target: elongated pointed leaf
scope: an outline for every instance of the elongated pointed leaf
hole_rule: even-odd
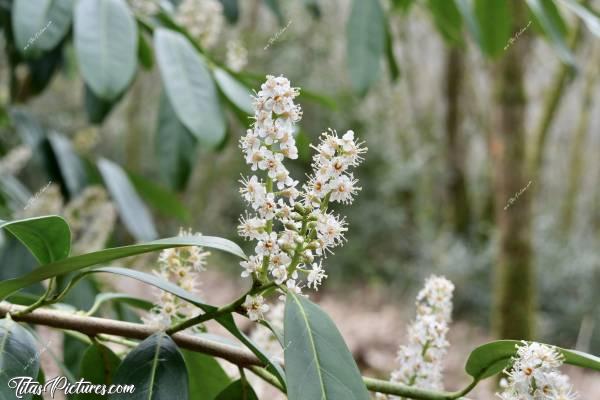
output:
[[[61,216],[52,215],[12,221],[0,221],[0,228],[3,228],[15,236],[20,242],[24,244],[41,264],[47,264],[52,262],[61,260],[69,256],[70,248],[71,233],[67,223]]]
[[[95,298],[94,303],[90,309],[86,313],[86,315],[92,315],[104,304],[108,302],[117,302],[127,304],[140,309],[148,311],[153,307],[153,303],[149,301],[128,294],[122,293],[103,292],[98,294]]]
[[[74,25],[75,50],[83,78],[86,83],[98,97],[108,100],[114,100],[123,92],[130,83],[136,71],[138,39],[137,26],[133,16],[124,0],[79,0],[75,6]]]
[[[567,45],[564,28],[564,24],[556,7],[553,0],[526,0],[529,7],[532,12],[561,59],[564,63],[571,65],[575,65],[575,59],[571,51]]]
[[[229,385],[231,381],[221,366],[214,358],[204,354],[185,350],[182,351],[190,378],[189,385],[190,400],[212,400]]]
[[[203,236],[178,236],[145,243],[107,249],[68,258],[42,266],[19,278],[0,281],[0,299],[4,299],[9,295],[27,286],[55,276],[77,271],[87,267],[126,257],[175,247],[192,246],[201,246],[221,250],[245,258],[244,254],[240,247],[228,240],[219,237]]]
[[[97,163],[98,168],[103,178],[109,192],[117,207],[121,219],[128,230],[137,240],[150,240],[155,239],[158,235],[151,215],[146,206],[139,197],[127,175],[120,166],[106,159],[100,158]]]
[[[495,57],[502,53],[512,34],[511,29],[512,23],[512,19],[510,11],[509,2],[505,0],[474,0],[474,4],[475,16],[477,20],[480,37],[480,46],[483,53],[491,57]]]
[[[114,384],[135,385],[135,391],[130,394],[117,394],[109,396],[109,400],[188,400],[188,375],[184,359],[173,340],[166,334],[159,332],[144,340],[125,357],[118,369],[114,378]]]
[[[348,65],[351,82],[355,91],[361,95],[365,94],[368,89],[379,77],[381,59],[385,52],[386,37],[385,28],[385,17],[379,0],[353,0],[352,9],[347,25],[347,43]]]
[[[215,400],[259,400],[255,392],[252,388],[247,381],[242,381],[241,379],[235,381],[228,386],[217,396]]]
[[[580,18],[583,20],[589,30],[595,35],[600,37],[600,17],[592,11],[587,7],[574,0],[558,0],[567,7]]]
[[[163,91],[160,98],[159,105],[158,120],[155,144],[155,150],[161,176],[170,188],[177,190],[181,190],[185,188],[194,166],[196,157],[196,141],[193,135],[179,120],[167,96]]]
[[[110,348],[98,343],[92,343],[86,350],[81,361],[81,366],[79,371],[78,378],[82,378],[87,381],[97,385],[111,385],[114,376],[120,364],[121,360]],[[75,400],[104,400],[106,396],[93,393],[81,393],[75,396]]]
[[[251,91],[226,71],[220,68],[215,68],[214,73],[215,80],[221,90],[232,103],[242,111],[248,114],[253,114],[254,111],[252,101],[252,95]]]
[[[70,195],[74,196],[81,192],[87,183],[87,178],[85,168],[81,160],[74,150],[70,142],[67,138],[60,134],[54,132],[48,135],[48,140],[53,151],[64,183]]]
[[[155,30],[154,41],[156,55],[161,75],[169,100],[179,119],[197,138],[202,144],[215,148],[222,142],[225,136],[225,121],[215,85],[205,61],[188,40],[179,33],[162,28]]]
[[[427,5],[433,17],[434,22],[438,30],[447,42],[451,44],[454,44],[462,42],[462,18],[454,0],[428,0]]]
[[[466,372],[474,378],[480,380],[497,374],[510,365],[511,359],[517,353],[517,347],[525,344],[521,341],[511,340],[499,340],[482,345],[472,351],[467,361],[465,368]],[[561,352],[564,357],[564,363],[600,371],[600,358],[595,356],[574,350],[565,349],[554,346]]]
[[[71,24],[73,4],[73,0],[14,0],[12,7],[12,24],[15,43],[18,51],[26,56],[34,57],[39,55],[43,52],[48,51],[54,48],[66,34]]]
[[[355,362],[342,337],[335,325],[328,315],[317,306],[304,297],[288,292],[286,302],[284,325],[285,357],[286,376],[288,387],[288,396],[290,400],[314,399],[333,400],[369,399],[368,393]]]
[[[16,386],[19,382],[18,377],[37,377],[39,369],[39,355],[36,349],[36,342],[34,337],[23,327],[8,318],[5,318],[0,321],[0,398],[5,399],[11,399],[15,398],[15,390]],[[31,394],[23,395],[23,399],[28,400],[32,398]],[[16,380],[9,384],[12,378],[16,378]]]

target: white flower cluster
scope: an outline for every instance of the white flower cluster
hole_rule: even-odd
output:
[[[166,249],[161,252],[158,259],[159,270],[153,272],[158,276],[175,284],[190,293],[198,293],[200,290],[200,273],[205,271],[206,259],[211,253],[204,251],[203,247],[197,246],[182,247]],[[161,291],[157,304],[148,317],[144,319],[145,323],[161,328],[165,328],[180,320],[192,317],[198,311],[195,307],[168,292]],[[193,232],[181,229],[178,236],[192,236]]]
[[[300,90],[291,86],[289,80],[283,77],[268,76],[254,100],[255,122],[253,126],[239,143],[252,170],[262,172],[264,180],[255,175],[242,179],[241,195],[253,212],[241,218],[238,232],[244,238],[257,241],[254,254],[240,264],[244,269],[242,276],[250,276],[263,282],[271,280],[278,285],[285,284],[290,289],[300,294],[301,286],[299,273],[305,274],[307,286],[316,290],[326,276],[321,263],[315,258],[322,257],[344,241],[344,232],[348,229],[345,220],[327,210],[329,202],[351,203],[353,197],[360,189],[349,169],[360,164],[367,149],[355,141],[353,132],[349,131],[340,138],[333,130],[322,134],[320,144],[314,148],[317,152],[313,159],[313,171],[301,191],[297,188],[298,182],[290,177],[290,173],[284,164],[284,160],[299,158],[294,136],[295,124],[302,118],[301,108],[293,102]]]
[[[226,49],[226,63],[227,67],[236,72],[240,71],[247,65],[248,61],[248,51],[239,40],[231,40],[227,42]]]
[[[446,337],[451,319],[454,284],[445,278],[433,275],[427,279],[424,287],[418,294],[416,301],[416,320],[408,327],[408,344],[401,346],[397,355],[397,361],[400,367],[391,373],[391,381],[427,389],[443,389],[443,360],[446,354],[449,344]]]
[[[191,36],[198,40],[203,47],[209,48],[215,45],[221,32],[224,22],[223,7],[220,1],[216,0],[183,0],[179,6],[175,18],[177,23],[187,29]]]
[[[0,159],[0,174],[6,174],[15,175],[24,167],[31,157],[32,153],[30,148],[26,146],[17,146],[1,158]]]
[[[575,400],[578,396],[569,381],[569,377],[557,371],[563,362],[563,357],[554,347],[534,342],[530,343],[524,342],[522,346],[518,346],[517,355],[513,359],[513,364],[510,371],[505,372],[508,376],[508,381],[502,393],[497,393],[502,400]]]

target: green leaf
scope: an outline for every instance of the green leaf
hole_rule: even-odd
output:
[[[85,85],[84,101],[85,107],[89,122],[93,124],[101,124],[108,115],[113,108],[115,101],[111,101],[102,99],[95,95],[88,85]]]
[[[109,395],[109,400],[188,400],[188,375],[184,359],[176,345],[170,337],[163,332],[159,332],[149,337],[142,342],[127,355],[119,367],[114,378],[114,384],[135,385],[135,392],[128,394]]]
[[[228,22],[233,24],[237,22],[239,18],[239,9],[238,0],[219,0],[223,6],[223,12]]]
[[[119,212],[119,216],[131,234],[138,240],[150,240],[155,239],[158,235],[151,215],[146,206],[139,197],[127,175],[118,164],[103,158],[100,158],[97,163],[98,168],[102,176],[106,186],[114,201]]]
[[[14,381],[10,388],[8,383],[12,378],[25,376],[34,377],[38,377],[39,365],[39,355],[36,349],[36,343],[34,337],[23,327],[13,321],[9,318],[0,319],[0,399],[11,399],[15,398]],[[25,394],[22,399],[28,400],[32,398],[32,394]]]
[[[256,394],[252,388],[247,381],[239,380],[235,381],[225,388],[214,400],[259,400]]]
[[[511,37],[512,31],[511,32],[512,20],[510,9],[509,2],[505,0],[474,0],[475,14],[480,35],[480,47],[484,54],[491,57],[495,57],[502,53],[505,46]]]
[[[219,364],[214,358],[204,354],[184,350],[182,351],[190,378],[189,385],[190,400],[214,400],[217,395],[230,384],[230,379]]]
[[[304,297],[288,292],[286,302],[284,324],[284,338],[286,345],[284,353],[285,358],[286,376],[288,384],[288,396],[290,400],[313,399],[331,400],[370,399],[367,390],[363,382],[358,368],[340,333],[329,316],[317,306]]]
[[[348,65],[351,82],[354,89],[359,95],[364,95],[372,84],[378,79],[379,75],[381,57],[384,55],[386,42],[385,24],[386,24],[384,13],[378,0],[353,0],[352,10],[347,25],[347,43]]]
[[[140,29],[138,40],[138,59],[143,68],[147,70],[151,70],[154,64],[154,59],[153,52],[152,48],[145,38],[141,30]]]
[[[121,361],[119,357],[109,348],[99,343],[92,343],[86,350],[81,361],[80,371],[78,377],[97,385],[108,385],[112,384],[113,377],[118,368]],[[86,394],[82,393],[75,396],[75,400],[103,400],[107,396],[93,393]]]
[[[0,281],[0,299],[4,299],[9,295],[29,285],[52,277],[77,271],[87,267],[126,257],[170,248],[188,246],[201,246],[221,250],[245,258],[244,254],[240,247],[228,240],[219,237],[203,236],[178,236],[145,243],[112,248],[71,257],[44,265],[19,278]]]
[[[518,345],[522,346],[525,342],[513,340],[499,340],[482,345],[473,350],[469,356],[465,368],[467,373],[477,380],[485,379],[498,373],[510,366],[511,358],[516,355]],[[564,349],[553,346],[564,355],[564,363],[600,371],[600,358],[589,354],[573,350]]]
[[[386,19],[386,59],[388,67],[392,80],[395,81],[400,75],[400,70],[395,57],[394,52],[394,45],[392,31],[389,23],[389,19]]]
[[[454,0],[457,8],[461,15],[464,21],[468,31],[473,38],[476,44],[481,48],[483,48],[481,32],[472,5],[472,0]]]
[[[539,24],[555,49],[563,62],[569,65],[574,66],[576,62],[574,57],[566,42],[566,33],[564,29],[565,25],[553,0],[526,0],[529,7]]]
[[[15,45],[20,53],[26,56],[35,57],[46,51],[52,50],[61,40],[66,34],[70,27],[72,16],[73,0],[39,0],[35,1],[27,0],[14,0],[12,7],[12,26],[14,35]]]
[[[462,43],[462,18],[454,0],[428,0],[427,5],[433,17],[434,22],[438,30],[447,42],[451,44]]]
[[[215,80],[220,89],[231,102],[242,111],[248,114],[253,114],[254,110],[252,102],[252,94],[250,90],[226,71],[218,67],[213,70]]]
[[[215,85],[205,61],[185,37],[176,32],[159,27],[155,32],[154,41],[157,60],[162,78],[169,100],[179,119],[197,138],[203,144],[215,149],[222,142],[225,136],[225,120]]]
[[[3,228],[15,236],[19,241],[25,245],[39,262],[41,264],[46,264],[64,259],[69,256],[70,248],[71,232],[66,221],[60,216],[53,215],[10,221],[0,221],[0,228]]]
[[[135,20],[124,0],[79,0],[75,6],[74,21],[74,35],[75,49],[83,78],[86,83],[98,97],[107,100],[114,100],[128,87],[135,73],[137,61],[138,34]]]
[[[279,0],[264,0],[265,3],[277,19],[278,23],[281,27],[284,23],[284,16],[279,3]]]
[[[180,122],[165,93],[163,92],[160,97],[155,145],[156,158],[158,163],[161,176],[170,188],[177,190],[183,190],[186,186],[194,166],[196,157],[196,142],[195,138],[189,130]]]
[[[410,7],[414,4],[414,0],[393,0],[391,1],[392,9],[402,11],[400,12],[406,13],[409,11]]]
[[[579,17],[583,20],[589,30],[595,35],[600,37],[600,19],[596,13],[590,10],[588,6],[583,5],[578,2],[574,0],[558,0],[563,4]]]
[[[128,294],[120,293],[104,292],[96,295],[94,302],[92,306],[86,313],[86,315],[94,315],[99,308],[106,302],[115,302],[124,303],[143,310],[147,311],[153,308],[153,303],[149,301]]]
[[[137,192],[145,201],[163,215],[176,218],[183,222],[189,221],[190,215],[187,209],[177,197],[175,194],[156,183],[140,175],[135,174],[132,172],[128,172],[128,176],[131,182],[134,186]]]
[[[87,183],[86,170],[81,160],[74,150],[69,140],[65,137],[57,133],[53,132],[48,135],[48,140],[54,154],[61,173],[62,179],[70,195],[74,196],[81,192]]]

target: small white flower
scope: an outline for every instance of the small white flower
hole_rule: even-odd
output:
[[[307,279],[308,283],[307,285],[310,289],[311,285],[316,290],[318,290],[318,286],[320,286],[323,279],[328,277],[327,276],[324,271],[320,262],[318,263],[313,263],[312,268],[309,273]]]
[[[241,274],[242,277],[247,277],[254,273],[258,272],[262,267],[262,259],[259,257],[255,255],[248,257],[248,260],[240,262],[240,264],[244,270]]]
[[[353,196],[362,188],[356,186],[357,180],[351,175],[340,175],[337,179],[330,183],[331,193],[330,197],[330,201],[336,201],[345,204],[351,204],[353,200]]]
[[[265,235],[263,237],[258,243],[255,249],[256,254],[263,256],[268,256],[278,251],[279,247],[277,243],[277,233],[273,232]]]
[[[285,265],[280,265],[278,266],[273,266],[272,270],[271,271],[271,275],[273,276],[275,283],[279,285],[283,283],[287,278],[288,277],[287,268]]]
[[[237,40],[230,40],[227,44],[226,61],[226,65],[232,70],[236,72],[240,71],[247,65],[248,61],[248,52],[241,42]]]
[[[242,188],[240,188],[240,192],[245,200],[250,204],[256,209],[258,204],[263,200],[266,195],[266,190],[264,184],[259,180],[257,176],[253,175],[249,180],[244,178],[239,182],[242,184]]]
[[[238,226],[238,234],[243,237],[256,240],[262,237],[267,223],[264,219],[256,217],[249,218],[248,216],[240,218],[240,223]]]
[[[269,310],[269,306],[264,303],[264,299],[262,295],[253,296],[247,295],[243,304],[242,303],[242,307],[246,309],[247,314],[250,320],[255,321],[262,319],[264,314]]]
[[[278,211],[274,193],[269,193],[259,201],[257,201],[256,206],[257,206],[257,210],[261,217],[268,220],[273,219],[277,212]]]

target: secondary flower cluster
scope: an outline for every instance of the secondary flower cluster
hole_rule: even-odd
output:
[[[279,285],[285,284],[289,290],[300,293],[302,285],[301,278],[306,278],[306,286],[316,290],[326,276],[320,259],[344,241],[347,225],[344,219],[328,211],[329,202],[349,204],[360,188],[349,169],[360,164],[367,149],[355,140],[354,132],[348,131],[341,138],[332,130],[322,134],[312,163],[313,172],[300,190],[284,164],[284,159],[298,159],[298,150],[294,139],[295,124],[302,118],[301,108],[293,102],[299,93],[298,89],[291,86],[289,80],[283,77],[268,76],[254,100],[255,124],[239,142],[251,171],[259,171],[261,176],[253,175],[242,180],[241,195],[252,211],[241,218],[238,232],[244,238],[257,241],[254,254],[240,264],[244,269],[242,276],[250,276],[263,282],[272,281]],[[248,310],[259,310],[260,299],[248,298]],[[262,318],[259,312],[252,315],[257,318]]]
[[[502,400],[572,400],[579,397],[573,389],[568,377],[557,370],[563,364],[563,357],[554,347],[534,342],[530,343],[524,342],[522,346],[518,346],[517,355],[513,359],[513,364],[511,370],[506,372],[508,376],[508,381],[502,393],[497,394]]]
[[[397,361],[400,366],[397,370],[393,371],[391,377],[392,381],[427,389],[443,389],[442,377],[443,363],[449,344],[446,337],[451,319],[454,284],[445,278],[433,275],[427,279],[424,287],[418,294],[416,301],[416,320],[408,327],[408,344],[400,347],[397,356]]]
[[[156,275],[175,284],[190,293],[198,293],[200,289],[200,273],[205,271],[206,259],[211,253],[204,251],[202,246],[187,246],[182,247],[166,249],[161,252],[158,259],[159,270],[153,271]],[[183,319],[189,318],[197,313],[197,309],[193,306],[170,293],[161,291],[157,304],[151,311],[150,315],[144,319],[145,323],[161,328],[165,328]],[[178,236],[190,236],[194,234],[190,231],[186,231],[182,229]]]
[[[222,30],[224,24],[223,7],[220,1],[216,0],[183,0],[178,7],[176,15],[176,21],[188,30],[191,36],[198,40],[203,47],[209,48],[215,45]]]

